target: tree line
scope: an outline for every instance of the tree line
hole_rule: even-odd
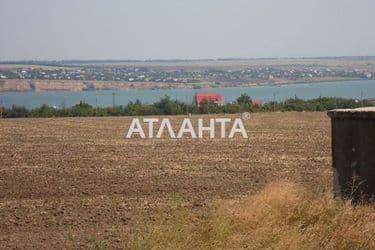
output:
[[[99,116],[132,116],[155,115],[170,115],[193,114],[209,114],[226,113],[230,114],[235,113],[249,112],[296,111],[324,111],[339,108],[355,108],[363,106],[371,106],[375,105],[367,100],[360,100],[331,97],[323,97],[307,100],[301,99],[297,97],[288,99],[284,101],[275,101],[267,102],[261,105],[253,105],[250,95],[243,94],[233,102],[223,104],[219,104],[205,100],[198,105],[194,103],[187,103],[165,96],[158,101],[152,104],[144,103],[138,100],[134,102],[129,102],[128,104],[111,107],[95,107],[84,102],[81,102],[71,107],[61,108],[56,108],[45,104],[37,108],[29,109],[23,106],[14,105],[10,108],[0,107],[0,117],[5,118],[44,117],[76,117]]]

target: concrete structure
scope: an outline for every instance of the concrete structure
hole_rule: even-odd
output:
[[[329,111],[328,114],[331,118],[332,124],[332,149],[334,177],[334,191],[335,195],[344,198],[350,198],[356,203],[360,201],[371,201],[375,200],[375,107],[367,107],[369,108],[347,109],[341,109]]]

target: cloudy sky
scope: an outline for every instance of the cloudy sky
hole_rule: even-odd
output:
[[[0,0],[0,60],[41,59],[121,59],[224,58],[291,57],[311,56],[375,55],[375,0],[194,0],[40,0]]]

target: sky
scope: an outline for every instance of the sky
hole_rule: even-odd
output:
[[[375,0],[194,0],[0,0],[0,61],[9,60],[28,60],[115,59],[120,60],[129,59],[177,59],[232,58],[300,57],[341,56],[375,56]]]

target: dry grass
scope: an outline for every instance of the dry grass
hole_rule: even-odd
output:
[[[215,248],[234,249],[248,248],[253,249],[375,249],[375,207],[363,205],[352,207],[349,202],[341,202],[332,198],[330,192],[314,193],[301,186],[288,182],[276,182],[268,185],[258,193],[252,196],[237,200],[224,200],[215,202],[211,210],[198,213],[192,209],[183,208],[177,209],[170,215],[165,215],[153,225],[146,228],[142,228],[135,234],[130,247],[136,249],[209,249]]]

